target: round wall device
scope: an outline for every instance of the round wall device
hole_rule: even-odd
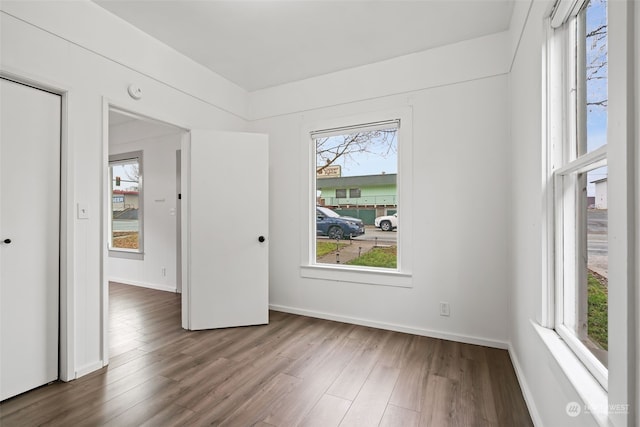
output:
[[[131,83],[128,87],[128,92],[131,97],[136,100],[138,100],[142,98],[142,90],[137,86]]]

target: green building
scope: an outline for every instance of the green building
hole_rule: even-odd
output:
[[[332,209],[341,215],[360,218],[368,225],[372,225],[376,216],[389,215],[397,212],[397,174],[381,174],[376,175],[341,177],[317,178],[316,188],[319,193],[318,204]]]

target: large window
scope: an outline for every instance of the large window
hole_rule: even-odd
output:
[[[143,218],[142,151],[124,154],[112,155],[109,162],[110,193],[110,223],[109,250],[143,254]]]
[[[607,30],[607,0],[590,0],[578,5],[565,21],[553,32],[555,51],[550,69],[556,72],[549,77],[552,81],[550,99],[557,104],[550,106],[552,124],[561,123],[550,139],[550,167],[554,193],[553,200],[555,259],[555,295],[554,328],[603,386],[607,388],[608,342],[608,265],[607,142],[608,60]]]
[[[315,263],[329,265],[346,265],[354,267],[368,267],[397,270],[398,265],[397,229],[381,230],[378,219],[386,215],[387,209],[398,210],[398,137],[399,119],[312,132],[311,137],[315,158],[315,214],[312,221],[315,232],[314,257]],[[333,173],[326,173],[327,169],[333,169]]]
[[[303,246],[301,253],[301,276],[306,278],[384,286],[412,287],[413,211],[412,170],[413,166],[412,145],[412,107],[407,106],[396,109],[327,118],[305,124],[302,128],[301,137],[306,149],[301,151],[306,166],[301,168],[305,201],[303,209],[307,220],[301,223]]]

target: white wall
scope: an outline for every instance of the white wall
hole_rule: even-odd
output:
[[[276,309],[501,347],[506,347],[508,288],[508,158],[507,91],[508,43],[503,33],[412,56],[278,87],[252,94],[252,113],[264,117],[251,123],[251,130],[270,134],[271,245],[270,250],[270,304]],[[413,177],[413,230],[413,288],[404,288],[301,278],[302,226],[304,205],[309,199],[303,190],[305,156],[301,129],[307,124],[326,119],[363,113],[399,109],[407,106],[413,108]],[[439,316],[439,301],[450,302],[451,318]],[[353,86],[355,73],[360,80]]]
[[[176,58],[176,53],[164,53],[156,57],[159,43],[140,33],[123,30],[124,23],[90,2],[3,2],[0,7],[0,71],[66,93],[63,145],[63,192],[67,195],[63,208],[63,240],[69,240],[63,258],[64,287],[61,308],[64,313],[71,306],[72,317],[63,317],[63,336],[69,337],[69,343],[62,342],[62,360],[69,360],[61,369],[62,378],[71,379],[101,367],[103,355],[102,326],[102,271],[103,230],[100,213],[103,206],[103,184],[107,153],[102,149],[103,101],[107,99],[118,106],[189,128],[216,128],[226,130],[242,130],[247,126],[244,120],[230,113],[244,93],[215,75]],[[143,99],[135,102],[128,96],[126,88],[132,82],[143,88]],[[76,203],[87,203],[90,219],[75,220]],[[188,94],[193,87],[202,87],[208,95],[207,100]],[[151,77],[144,73],[150,68],[163,70],[161,74]],[[91,50],[96,44],[110,48],[98,54]],[[109,57],[125,51],[133,54],[113,60]],[[46,30],[38,27],[46,24]]]
[[[168,291],[177,291],[177,218],[176,151],[180,149],[183,132],[178,128],[168,129],[138,120],[110,127],[109,148],[109,155],[138,151],[143,151],[143,195],[144,259],[132,259],[110,254],[106,270],[108,279],[113,281]]]
[[[392,59],[257,91],[249,93],[249,117],[254,120],[327,107],[340,105],[399,94],[411,95],[416,90],[432,88],[504,74],[508,71],[510,57],[507,53],[510,41],[508,32],[502,32]]]

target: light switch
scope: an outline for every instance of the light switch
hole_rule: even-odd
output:
[[[78,203],[77,206],[77,218],[80,219],[88,219],[89,217],[88,207],[86,203]]]

